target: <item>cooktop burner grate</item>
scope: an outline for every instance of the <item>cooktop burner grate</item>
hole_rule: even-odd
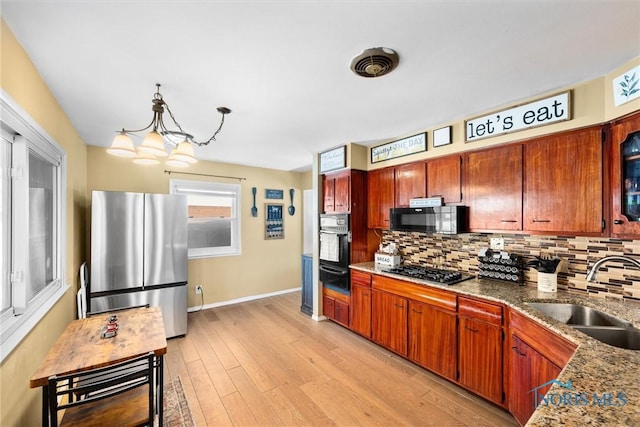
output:
[[[465,280],[472,279],[471,275],[461,273],[457,271],[410,265],[403,265],[398,267],[387,269],[386,272],[412,278],[444,284],[451,285]]]

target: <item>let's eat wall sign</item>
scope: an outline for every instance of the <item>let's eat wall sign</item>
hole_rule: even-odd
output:
[[[485,138],[518,131],[534,127],[542,126],[562,121],[570,120],[571,116],[570,99],[570,90],[556,95],[529,103],[503,110],[480,117],[465,121],[465,141],[469,142]]]

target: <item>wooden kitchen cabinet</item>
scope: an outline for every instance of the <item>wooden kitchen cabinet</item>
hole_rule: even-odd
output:
[[[611,188],[612,210],[612,224],[611,231],[613,237],[634,239],[640,236],[640,112],[611,123]]]
[[[422,161],[395,166],[394,170],[395,184],[395,190],[394,188],[395,198],[394,207],[409,207],[411,198],[422,198],[426,197],[426,163]]]
[[[469,153],[465,157],[465,203],[469,208],[469,229],[476,231],[522,230],[522,204],[523,160],[522,156],[523,148],[521,144],[507,146]]]
[[[394,168],[385,168],[369,171],[367,178],[367,186],[368,208],[367,212],[368,228],[387,229],[390,227],[390,209],[394,207],[395,195],[395,189]]]
[[[411,198],[426,197],[426,162],[415,162],[397,166],[374,170],[368,173],[368,228],[388,229],[390,225],[390,219],[389,212],[392,207],[408,207]]]
[[[408,357],[414,362],[443,376],[455,381],[457,369],[457,350],[456,311],[445,310],[429,304],[410,300],[409,305],[408,339],[409,343]],[[455,295],[452,295],[455,307]]]
[[[503,404],[503,351],[502,306],[480,301],[465,297],[458,297],[458,382],[479,395],[497,404]]]
[[[499,303],[439,288],[352,269],[350,309],[350,328],[372,341],[510,411],[524,425],[535,409],[533,389],[537,389],[540,396],[547,390],[546,383],[556,378],[575,352],[576,345],[546,328],[515,309],[508,309]],[[326,302],[328,311],[335,308],[337,300]]]
[[[337,176],[334,180],[334,212],[351,212],[351,174],[345,174],[347,175]]]
[[[342,293],[326,287],[323,287],[323,314],[328,318],[347,327],[349,326],[349,311],[350,295]]]
[[[331,174],[327,174],[323,175],[323,205],[324,213],[345,212],[350,212],[352,207],[351,204],[351,182],[352,176],[356,171],[347,170]]]
[[[603,231],[604,214],[603,207],[603,139],[601,126],[598,126],[539,138],[524,144],[524,182],[523,205],[524,213],[523,228],[527,231],[601,235]]]
[[[442,196],[445,204],[460,204],[462,201],[462,160],[460,155],[453,155],[427,161],[427,197],[431,197]]]
[[[350,309],[349,303],[340,300],[336,300],[335,305],[335,310],[333,318],[335,321],[347,327],[349,326],[349,307]]]
[[[371,338],[372,302],[371,275],[353,270],[351,280],[350,322],[350,329],[364,337]]]
[[[323,175],[323,213],[331,213],[335,211],[335,178],[330,177],[332,176]]]
[[[515,385],[512,389],[513,395],[509,394],[509,411],[521,425],[525,424],[536,408],[536,402],[535,395],[544,396],[552,384],[546,384],[557,377],[562,370],[515,335],[511,339],[512,345],[511,351],[513,352],[510,376],[510,381]],[[538,392],[531,392],[536,388]]]
[[[323,199],[323,213],[349,213],[351,238],[350,251],[350,263],[354,264],[371,260],[378,242],[372,243],[367,226],[367,173],[360,170],[350,169],[322,175]]]
[[[403,356],[407,356],[407,319],[408,303],[407,299],[393,294],[375,289],[372,289],[372,337],[373,341]]]
[[[568,341],[514,310],[510,310],[509,335],[505,348],[507,354],[508,364],[507,389],[508,409],[521,425],[525,424],[535,410],[537,403],[535,399],[537,394],[539,400],[546,393],[550,386],[549,382],[557,378],[575,350],[576,346]]]

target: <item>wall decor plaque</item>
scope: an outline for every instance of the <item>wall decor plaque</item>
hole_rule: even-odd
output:
[[[640,66],[637,66],[617,77],[612,81],[613,87],[614,105],[618,106],[640,97]]]
[[[375,163],[400,157],[425,151],[427,150],[427,142],[426,133],[421,133],[409,137],[394,141],[375,147],[371,147],[371,163]]]
[[[346,146],[342,146],[320,153],[320,173],[322,173],[333,170],[344,168],[346,167]]]
[[[451,126],[447,126],[433,131],[433,147],[437,147],[450,144],[452,143],[451,136]]]
[[[265,198],[268,199],[283,199],[283,190],[271,189],[265,189]]]
[[[265,240],[280,239],[284,239],[284,219],[283,212],[284,204],[280,203],[265,203],[265,210],[266,214],[265,225]]]
[[[538,100],[465,121],[465,141],[469,142],[485,138],[550,124],[571,119],[570,90],[562,93]]]

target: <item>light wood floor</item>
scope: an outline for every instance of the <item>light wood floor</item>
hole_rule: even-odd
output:
[[[393,426],[400,425],[423,426],[510,426],[517,425],[509,414],[390,352],[329,321],[316,322],[300,312],[301,293],[296,292],[278,296],[189,314],[187,337],[168,340],[169,349],[165,358],[166,380],[180,375],[197,426],[325,426]]]

